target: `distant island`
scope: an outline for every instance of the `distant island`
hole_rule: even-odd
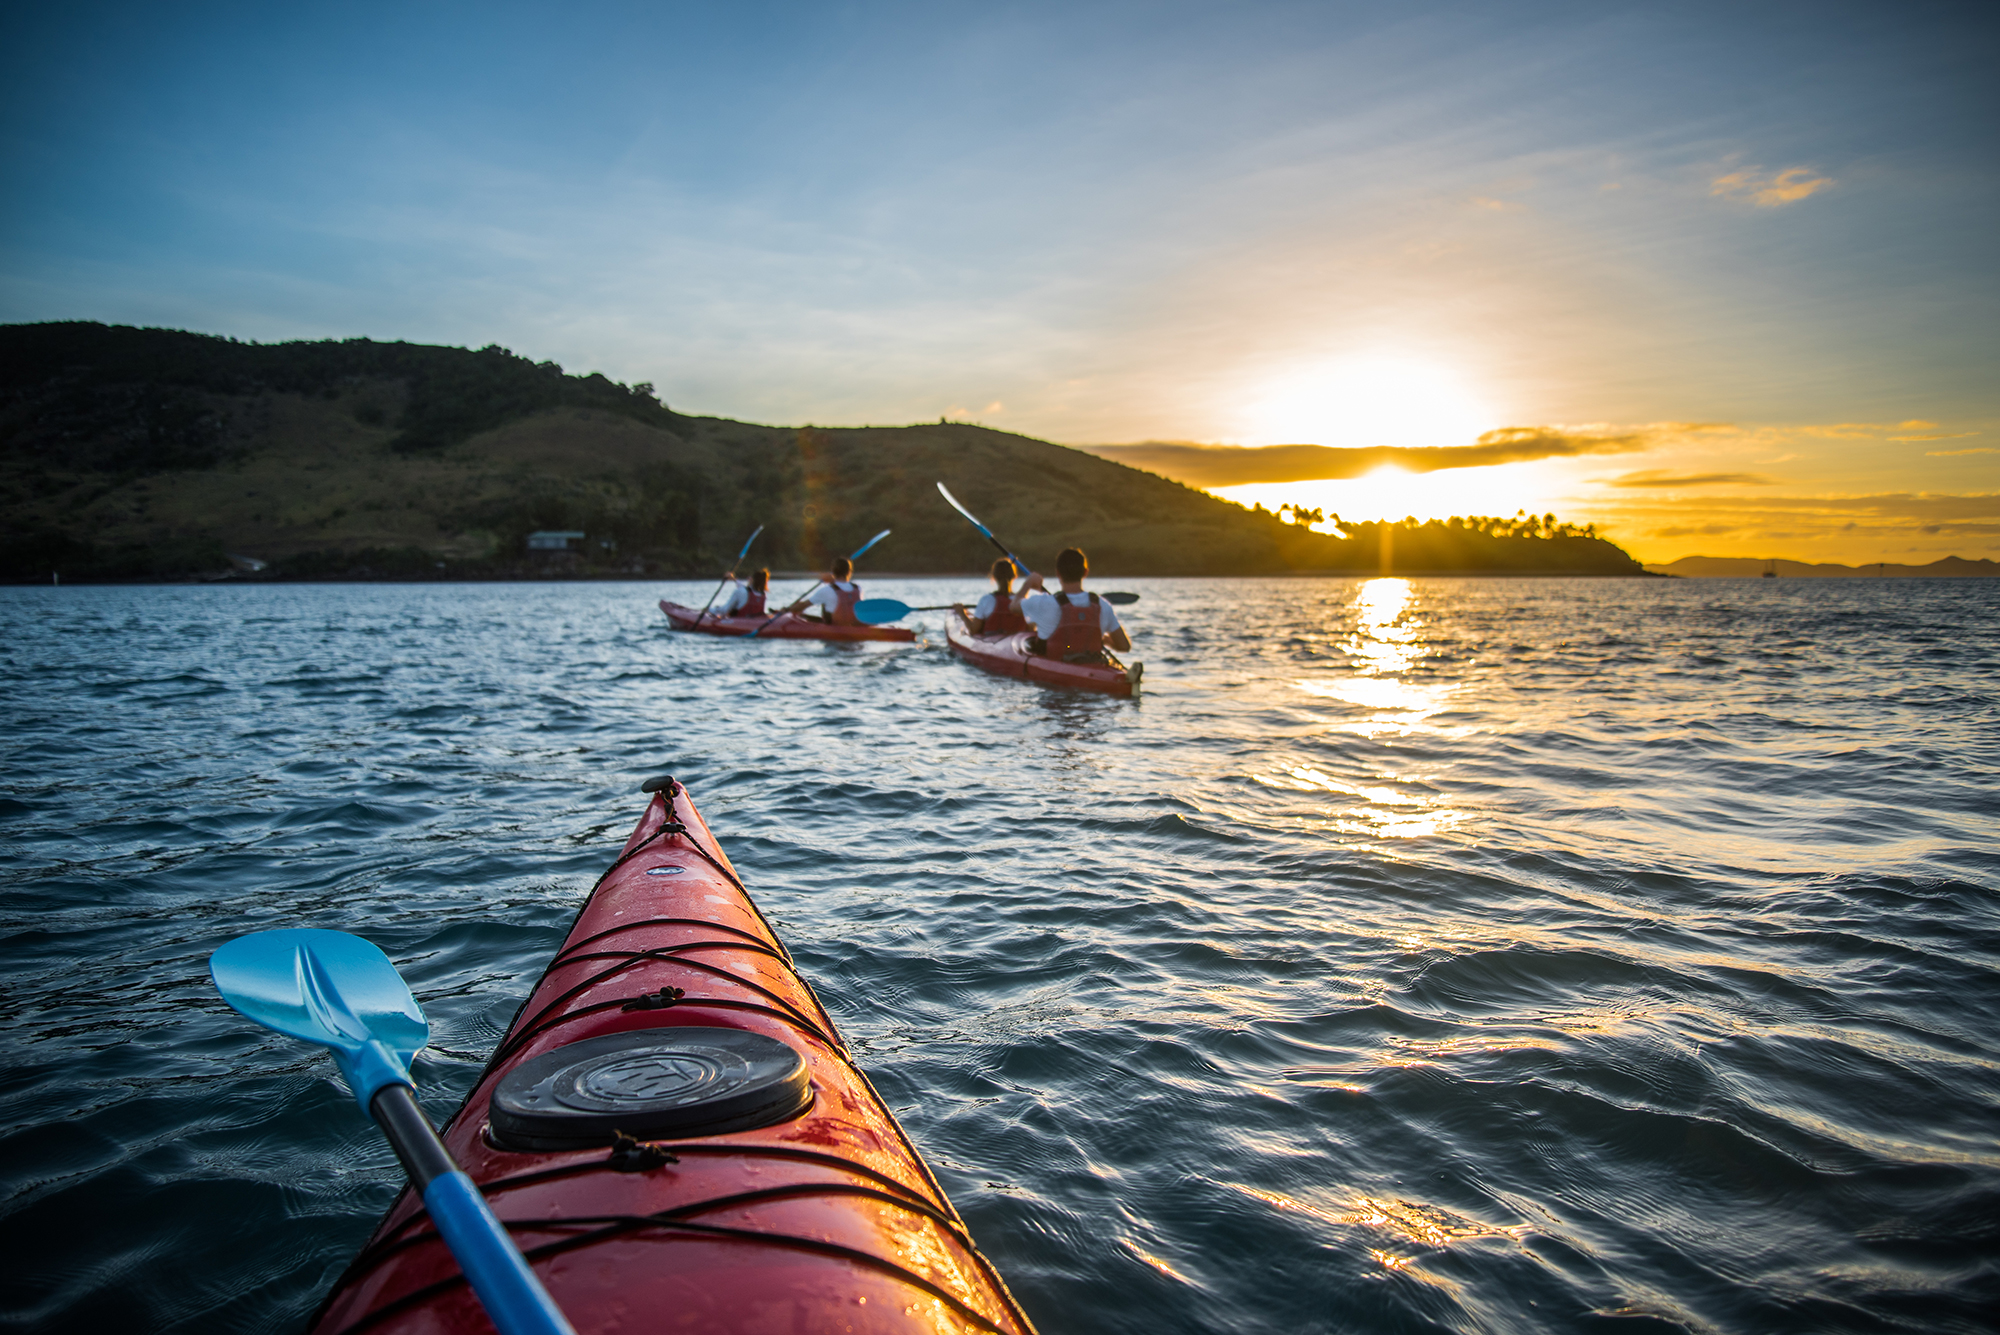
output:
[[[1951,556],[1922,565],[1872,563],[1857,567],[1828,563],[1807,563],[1780,559],[1736,558],[1688,556],[1666,564],[1648,564],[1645,568],[1651,573],[1686,578],[1759,578],[1767,574],[1779,578],[1938,578],[2000,577],[2000,563],[1989,559],[1969,559]]]
[[[934,492],[941,479],[1034,563],[1078,542],[1103,575],[1482,574],[1645,576],[1644,567],[1595,532],[1545,515],[1340,523],[1337,535],[1314,531],[1317,513],[1249,509],[1155,474],[1049,442],[966,424],[847,428],[769,426],[676,412],[650,387],[570,374],[495,346],[476,350],[360,339],[262,344],[172,330],[63,322],[0,327],[0,578],[16,581],[191,578],[499,578],[715,575],[759,523],[767,526],[750,562],[783,570],[819,569],[881,528],[895,529],[869,566],[913,574],[979,572],[994,553]]]

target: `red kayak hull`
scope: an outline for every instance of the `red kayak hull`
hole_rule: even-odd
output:
[[[1142,663],[1125,668],[1070,663],[1027,653],[1028,632],[996,637],[974,637],[954,615],[947,621],[947,641],[951,651],[972,664],[994,673],[1049,685],[1091,690],[1124,697],[1139,696]]]
[[[702,617],[700,610],[661,600],[659,606],[676,629],[723,636],[746,636],[758,631],[758,639],[796,638],[838,641],[878,641],[911,642],[916,638],[915,631],[903,627],[858,625],[854,626],[829,625],[789,613],[780,614],[774,621],[771,617]]]
[[[913,1146],[865,1076],[683,791],[676,786],[654,797],[619,859],[604,876],[464,1105],[440,1133],[580,1335],[639,1335],[643,1332],[979,1332],[1033,1335],[1032,1329]],[[492,1093],[510,1071],[538,1056],[584,1040],[634,1030],[667,1031],[676,1025],[744,1030],[778,1040],[803,1057],[812,1090],[804,1111],[758,1129],[647,1142],[637,1165],[603,1146],[555,1151],[513,1151],[495,1144],[488,1114]],[[313,1326],[317,1335],[363,1330],[456,1335],[493,1329],[408,1187],[334,1289]],[[684,993],[659,1009],[632,1006],[666,988]]]

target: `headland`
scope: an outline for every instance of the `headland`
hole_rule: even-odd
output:
[[[1590,529],[1558,523],[1553,516],[1347,523],[1334,535],[1075,448],[980,426],[945,422],[891,427],[776,426],[677,412],[648,386],[575,375],[492,346],[477,350],[358,339],[261,345],[181,331],[66,322],[0,327],[0,578],[16,581],[212,578],[624,578],[717,572],[761,523],[751,565],[815,569],[884,527],[896,532],[874,555],[880,567],[915,573],[979,572],[995,553],[934,491],[942,480],[1031,563],[1081,543],[1099,572],[1118,575],[1451,574],[1645,576],[1640,563]]]

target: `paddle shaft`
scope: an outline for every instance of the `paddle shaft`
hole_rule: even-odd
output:
[[[748,550],[765,527],[761,524],[746,541],[729,571],[718,584],[698,616],[695,625],[699,626],[706,616],[708,611],[735,569],[747,556]]]
[[[371,1100],[370,1110],[422,1198],[427,1212],[501,1335],[574,1335],[573,1329],[529,1267],[502,1224],[493,1215],[477,1187],[455,1163],[406,1084],[385,1085]]]

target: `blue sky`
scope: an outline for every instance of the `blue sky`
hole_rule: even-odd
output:
[[[1481,4],[1079,5],[88,6],[9,12],[1,38],[0,321],[78,318],[174,326],[266,340],[354,335],[509,348],[657,387],[676,408],[775,422],[896,423],[952,415],[1072,443],[1144,441],[1465,444],[1498,426],[1653,432],[1649,454],[1482,469],[1481,489],[1613,523],[1649,556],[1802,533],[1794,501],[2000,492],[2000,196],[1996,33],[1976,6]],[[2000,555],[2000,515],[1932,515],[1914,500],[1865,541]],[[1811,547],[1861,560],[1853,515],[1833,506]],[[1763,496],[1783,498],[1784,525],[1742,517]],[[1728,475],[1765,480],[1666,488],[1642,481]],[[1673,518],[1721,502],[1733,518],[1692,525]]]

